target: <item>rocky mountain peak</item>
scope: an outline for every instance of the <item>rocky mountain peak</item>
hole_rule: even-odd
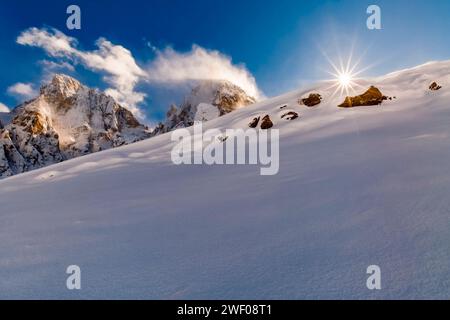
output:
[[[247,106],[256,102],[256,99],[250,96],[240,87],[226,80],[206,80],[200,82],[197,86],[193,88],[190,94],[186,96],[183,103],[178,108],[172,105],[167,113],[166,119],[164,123],[160,123],[158,127],[154,130],[153,135],[168,132],[177,128],[184,127],[188,127],[193,125],[195,121],[208,121],[224,115],[233,111],[241,107]]]
[[[238,86],[226,80],[206,80],[199,83],[199,85],[195,87],[185,101],[185,105],[197,106],[201,103],[208,103],[218,107],[221,115],[223,115],[232,111],[239,107],[245,106],[256,102],[255,98],[248,96],[244,90]]]
[[[42,86],[40,95],[34,99],[24,103],[11,112],[11,120],[0,127],[0,178],[31,170],[87,154],[108,149],[142,140],[150,136],[147,127],[139,123],[131,112],[118,104],[113,98],[97,90],[88,88],[72,77],[58,74],[54,76],[50,83]]]
[[[50,83],[42,86],[40,91],[41,95],[45,96],[51,100],[64,100],[69,98],[75,95],[83,86],[79,81],[69,76],[62,74],[55,74]]]

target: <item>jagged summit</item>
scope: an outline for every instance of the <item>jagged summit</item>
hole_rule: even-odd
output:
[[[45,96],[48,98],[63,99],[68,98],[76,94],[81,88],[85,87],[77,80],[67,75],[61,74],[55,74],[50,83],[43,85],[40,90],[40,94]]]
[[[256,99],[247,95],[245,91],[238,86],[226,80],[204,80],[197,85],[192,91],[190,95],[185,100],[185,105],[190,104],[191,106],[195,106],[201,103],[210,103],[219,107],[222,108],[221,115],[232,111],[236,108],[256,102]]]
[[[154,135],[167,132],[176,128],[192,126],[195,121],[208,121],[224,115],[233,111],[241,107],[247,106],[256,102],[256,99],[250,96],[241,88],[226,80],[204,80],[199,83],[184,100],[184,102],[178,107],[172,105],[167,113],[165,123],[160,123],[153,133]]]

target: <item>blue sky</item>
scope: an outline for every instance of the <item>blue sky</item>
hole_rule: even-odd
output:
[[[58,69],[59,71],[73,75],[86,84],[104,90],[115,86],[120,79],[111,76],[106,69],[97,68],[84,61],[84,53],[99,53],[96,41],[100,38],[129,51],[139,70],[132,75],[138,78],[132,90],[146,96],[136,104],[150,120],[160,120],[171,102],[179,102],[181,92],[187,88],[180,79],[169,79],[159,82],[153,64],[159,51],[165,60],[184,58],[184,67],[194,59],[197,65],[202,63],[192,51],[194,43],[208,56],[215,67],[232,59],[231,74],[247,70],[246,76],[254,78],[259,90],[267,96],[273,96],[296,88],[309,82],[330,77],[324,70],[331,70],[323,51],[336,61],[339,54],[345,58],[353,45],[355,57],[362,57],[361,66],[373,65],[363,76],[373,76],[434,60],[450,59],[450,18],[450,0],[399,0],[377,1],[353,0],[306,1],[296,0],[259,1],[211,0],[160,0],[138,1],[131,0],[61,1],[20,1],[2,1],[0,8],[0,66],[2,73],[0,80],[0,102],[10,107],[16,105],[27,96],[10,89],[17,83],[34,84],[34,91],[50,71],[57,70],[49,67],[51,62],[71,64],[74,68]],[[48,31],[50,35],[54,35],[53,27],[77,42],[72,43],[78,53],[67,59],[60,51],[55,58],[43,46],[18,44],[18,36],[33,27]],[[66,26],[66,7],[71,4],[78,4],[82,11],[82,30],[69,31]],[[371,4],[377,4],[382,10],[382,30],[368,30],[366,26],[366,9]],[[140,70],[151,75],[152,81],[142,80]],[[167,47],[173,48],[171,53],[165,51]]]

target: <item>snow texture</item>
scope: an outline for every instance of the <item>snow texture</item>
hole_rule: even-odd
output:
[[[361,82],[365,89],[374,84],[386,95],[397,97],[378,106],[344,109],[336,108],[345,97],[333,97],[328,83],[293,92],[240,109],[204,124],[205,129],[247,128],[252,118],[269,114],[280,133],[280,173],[274,176],[259,176],[259,166],[232,165],[226,166],[175,166],[170,162],[171,141],[169,133],[130,145],[85,156],[0,181],[0,298],[115,299],[344,299],[449,299],[450,292],[450,62],[435,62]],[[68,291],[65,286],[67,265],[80,265],[82,272],[82,291]],[[381,266],[382,291],[369,291],[366,286],[366,268],[371,265]],[[322,103],[313,109],[298,105],[298,99],[316,91],[324,97]],[[280,118],[281,114],[293,110],[301,116],[292,122]],[[427,88],[433,80],[444,87],[437,92]]]

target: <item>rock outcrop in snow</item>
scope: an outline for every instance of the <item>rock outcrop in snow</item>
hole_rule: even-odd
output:
[[[442,87],[442,86],[439,85],[435,82],[433,82],[429,87],[430,90],[433,91],[437,91],[443,88]]]
[[[178,128],[193,126],[195,121],[208,121],[224,115],[233,111],[241,107],[247,106],[256,102],[255,98],[251,97],[246,94],[244,90],[228,81],[215,81],[210,80],[202,82],[192,90],[191,94],[187,97],[182,105],[178,108],[173,104],[167,113],[165,122],[159,124],[152,134],[155,135],[168,132]]]
[[[2,178],[87,154],[135,142],[146,138],[150,136],[147,128],[139,123],[131,112],[116,103],[114,99],[97,90],[88,88],[69,76],[61,75],[55,75],[50,83],[42,87],[38,97],[19,106],[11,112],[12,119],[8,124],[3,124],[0,130],[0,178]]]
[[[294,120],[298,118],[299,118],[299,117],[298,113],[291,111],[289,112],[288,112],[282,115],[281,118],[287,120],[292,121],[290,120]]]
[[[300,98],[299,103],[304,105],[308,107],[312,107],[316,106],[321,103],[322,99],[322,95],[316,93],[312,93],[306,98],[301,99]]]
[[[360,95],[353,97],[346,97],[345,101],[338,107],[345,108],[349,108],[361,106],[372,106],[381,104],[383,101],[388,99],[388,97],[384,96],[378,88],[371,86],[366,92]]]
[[[267,115],[263,117],[261,121],[261,129],[265,130],[269,129],[273,127],[273,123],[269,115]]]
[[[260,117],[256,117],[249,123],[249,127],[252,128],[256,128],[258,126],[260,119]]]

